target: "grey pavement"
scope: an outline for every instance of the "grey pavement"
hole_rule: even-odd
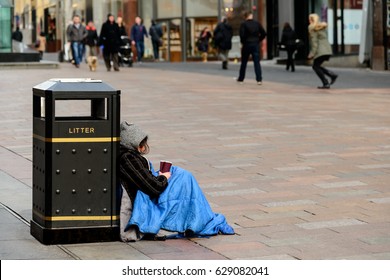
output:
[[[231,63],[228,71],[220,70],[220,63],[145,63],[116,72],[106,72],[101,61],[97,72],[89,72],[85,64],[78,70],[68,63],[61,63],[57,69],[0,69],[0,234],[0,259],[269,259],[383,259],[390,260],[390,73],[358,69],[333,68],[340,76],[331,90],[318,90],[319,81],[309,66],[298,66],[295,73],[286,72],[282,65],[275,65],[273,61],[263,61],[264,85],[256,86],[252,63],[248,64],[247,77],[243,85],[234,82],[240,64]],[[150,134],[151,153],[147,156],[156,165],[160,159],[168,159],[189,170],[195,175],[215,212],[223,213],[235,229],[237,235],[162,241],[143,241],[132,243],[112,242],[45,246],[29,234],[32,202],[32,87],[51,78],[72,78],[76,77],[101,79],[121,91],[121,119],[138,123]],[[71,112],[75,108],[64,107]]]

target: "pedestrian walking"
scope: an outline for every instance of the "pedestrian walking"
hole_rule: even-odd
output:
[[[163,32],[161,26],[158,24],[156,24],[155,20],[152,20],[151,22],[151,26],[149,30],[149,35],[150,35],[153,48],[155,62],[159,60],[159,46],[160,48],[163,44],[162,38],[163,34]]]
[[[254,64],[254,68],[256,76],[256,80],[258,85],[262,85],[262,71],[260,63],[260,44],[262,40],[266,37],[266,33],[264,29],[261,24],[257,21],[253,19],[253,15],[251,12],[245,13],[245,21],[241,24],[240,29],[240,40],[242,45],[241,52],[241,63],[240,67],[239,76],[236,82],[242,83],[245,78],[246,69],[250,54]]]
[[[87,33],[87,35],[85,41],[86,53],[87,57],[92,56],[97,56],[97,51],[96,47],[98,42],[98,36],[96,28],[93,21],[89,21],[86,27]]]
[[[41,32],[37,40],[36,41],[35,46],[40,55],[40,60],[44,59],[43,58],[43,54],[46,50],[46,36],[44,32]]]
[[[135,19],[135,24],[132,26],[130,34],[130,39],[132,42],[132,46],[133,44],[136,48],[137,54],[137,60],[140,64],[142,61],[142,57],[143,59],[145,49],[144,42],[144,37],[148,37],[148,34],[145,27],[142,23],[142,19],[141,18],[137,16]]]
[[[18,52],[23,52],[23,42],[22,44],[23,39],[23,35],[19,28],[20,27],[16,27],[16,29],[12,34],[12,39],[16,41],[17,47]]]
[[[207,200],[193,175],[189,172],[177,166],[171,166],[165,170],[154,171],[152,164],[143,156],[149,152],[148,136],[139,126],[123,121],[120,126],[121,147],[120,152],[120,181],[123,188],[120,213],[120,239],[125,242],[138,240],[149,236],[155,240],[160,229],[176,232],[182,237],[207,236],[219,234],[234,234],[234,230],[227,222],[224,216],[213,212]]]
[[[67,38],[71,45],[74,62],[74,64],[78,69],[79,67],[83,57],[84,49],[84,43],[85,39],[87,36],[87,32],[85,27],[81,22],[80,16],[76,15],[73,18],[73,23],[68,26],[67,31]]]
[[[201,53],[203,63],[208,61],[208,56],[209,42],[212,37],[212,35],[208,27],[204,27],[204,29],[200,32],[197,43],[197,48]]]
[[[320,22],[318,14],[310,14],[309,17],[309,27],[308,27],[310,43],[310,52],[307,59],[314,59],[312,68],[320,79],[323,85],[318,87],[320,89],[329,89],[332,84],[336,81],[338,75],[322,66],[324,62],[329,60],[332,54],[332,50],[327,36],[327,23],[323,22]],[[326,76],[330,77],[330,83],[326,77]]]
[[[286,68],[287,72],[291,66],[291,72],[294,72],[295,70],[294,55],[297,49],[297,42],[296,44],[297,37],[296,33],[288,22],[287,21],[284,25],[282,32],[281,43],[285,48],[287,52],[287,57]]]
[[[226,18],[223,18],[222,20],[217,26],[214,31],[214,39],[215,45],[218,50],[220,59],[222,60],[222,69],[228,70],[228,56],[229,52],[232,47],[232,43],[233,31],[232,27],[228,22]]]
[[[87,32],[87,36],[85,41],[86,53],[86,60],[89,67],[91,71],[95,71],[97,66],[97,50],[98,36],[96,28],[93,22],[94,21],[89,21],[86,27]]]
[[[120,32],[118,24],[115,22],[115,18],[112,14],[108,14],[106,22],[102,26],[99,38],[99,45],[103,45],[103,56],[105,64],[107,71],[111,71],[111,60],[113,64],[114,71],[119,71],[118,57],[118,53],[121,41],[120,36]]]
[[[126,27],[122,17],[117,17],[117,23],[119,28],[120,34],[120,36],[127,36]]]

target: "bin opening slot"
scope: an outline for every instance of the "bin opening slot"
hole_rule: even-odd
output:
[[[43,97],[38,96],[34,96],[33,99],[33,116],[37,118],[45,118],[45,98]]]
[[[57,99],[55,101],[55,120],[68,120],[77,119],[100,120],[108,120],[108,98],[93,98],[91,99],[73,99],[69,100]]]

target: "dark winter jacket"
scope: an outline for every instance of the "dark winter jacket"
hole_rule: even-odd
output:
[[[243,45],[248,44],[259,44],[266,36],[266,32],[260,23],[252,19],[248,20],[247,20],[241,24],[240,29],[240,38],[241,42]]]
[[[214,38],[215,46],[220,49],[223,50],[229,50],[233,47],[232,46],[233,28],[226,22],[222,22],[220,23],[219,23],[214,31]]]
[[[144,42],[144,36],[148,37],[148,35],[146,29],[144,25],[140,25],[136,24],[132,26],[130,34],[130,38],[132,41],[139,42]]]
[[[23,40],[23,36],[22,32],[18,29],[12,33],[12,39],[18,41],[18,42],[22,42]]]
[[[97,33],[96,28],[88,26],[86,28],[87,32],[87,36],[85,40],[86,45],[91,46],[96,46],[98,41],[98,37]]]
[[[119,51],[119,47],[121,42],[120,36],[120,32],[119,27],[117,23],[111,23],[111,22],[107,20],[102,26],[99,39],[99,45],[103,45],[104,47],[103,52],[107,54],[108,53],[114,53]]]
[[[120,36],[127,36],[126,27],[124,25],[120,25],[122,26],[119,26]]]
[[[139,153],[138,151],[125,148],[124,146],[121,146],[120,159],[120,182],[127,192],[132,202],[134,201],[137,191],[139,190],[153,198],[157,197],[166,189],[168,185],[168,181],[166,177],[162,175],[156,177],[151,172],[148,160]]]
[[[201,36],[205,33],[202,31],[199,36],[197,44],[198,50],[202,52],[206,52],[208,51],[209,43],[210,38],[212,38],[212,36],[210,32],[208,32],[203,36]]]
[[[84,25],[80,24],[78,28],[74,24],[70,24],[67,29],[67,38],[69,42],[83,42],[87,36],[87,31]]]
[[[295,49],[297,46],[296,42],[297,36],[294,30],[290,27],[287,27],[283,29],[282,33],[281,44],[287,47],[285,48],[287,49]]]
[[[150,27],[149,31],[149,35],[151,36],[152,41],[159,41],[162,36],[163,36],[163,32],[162,31],[161,26],[157,25],[158,24],[154,24]]]

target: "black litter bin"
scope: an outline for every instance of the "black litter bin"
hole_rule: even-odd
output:
[[[58,244],[109,241],[118,240],[119,234],[119,200],[118,161],[120,137],[120,91],[99,80],[83,79],[52,79],[33,87],[33,200],[31,228],[31,234],[38,240],[44,244]]]

